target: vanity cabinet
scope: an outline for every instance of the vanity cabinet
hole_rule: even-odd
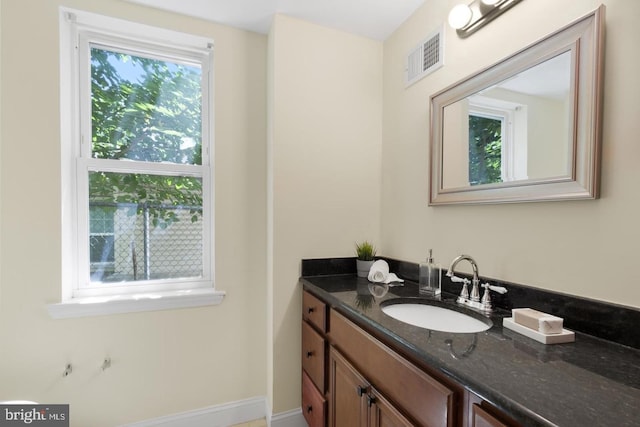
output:
[[[429,370],[427,364],[416,365],[315,296],[304,290],[303,295],[302,348],[302,410],[309,427],[348,427],[387,426],[402,427],[417,426],[440,427],[521,427],[516,422],[458,384]]]

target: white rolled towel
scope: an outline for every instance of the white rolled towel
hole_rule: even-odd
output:
[[[398,275],[389,272],[389,266],[387,262],[383,260],[377,260],[371,267],[368,276],[368,280],[372,282],[379,283],[402,282],[404,281],[396,276]]]
[[[382,283],[388,278],[389,272],[389,267],[387,262],[383,260],[376,260],[372,265],[369,272],[368,277],[368,281]]]

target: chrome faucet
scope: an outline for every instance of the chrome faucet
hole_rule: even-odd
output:
[[[452,261],[446,274],[454,282],[460,282],[464,284],[460,295],[457,300],[458,303],[469,305],[479,308],[480,302],[479,281],[478,268],[476,262],[471,256],[463,254],[457,257]],[[467,260],[471,264],[473,272],[473,277],[471,282],[468,279],[455,276],[454,271],[457,264],[463,260]],[[467,286],[470,283],[472,284],[472,289],[470,295]]]
[[[493,311],[489,291],[490,290],[503,294],[507,292],[506,288],[499,286],[494,286],[486,283],[481,286],[485,288],[483,297],[481,302],[479,288],[480,282],[477,265],[474,259],[468,255],[460,255],[452,261],[446,274],[450,278],[452,282],[456,282],[463,283],[463,287],[457,301],[460,304],[475,308],[487,313]],[[455,277],[454,270],[457,264],[463,260],[467,260],[471,264],[473,272],[473,276],[471,281],[465,278]],[[472,283],[472,289],[470,295],[468,289],[468,283]]]

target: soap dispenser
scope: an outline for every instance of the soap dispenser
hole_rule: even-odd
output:
[[[438,265],[435,265],[431,248],[429,251],[429,255],[425,262],[420,263],[419,268],[419,293],[424,295],[435,296],[440,295],[441,291],[441,270]]]

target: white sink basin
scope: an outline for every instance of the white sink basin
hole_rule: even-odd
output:
[[[457,311],[438,306],[425,304],[413,303],[392,303],[381,306],[383,313],[400,321],[423,328],[436,331],[455,333],[475,333],[487,330],[492,326],[492,322],[488,319],[481,320]]]

